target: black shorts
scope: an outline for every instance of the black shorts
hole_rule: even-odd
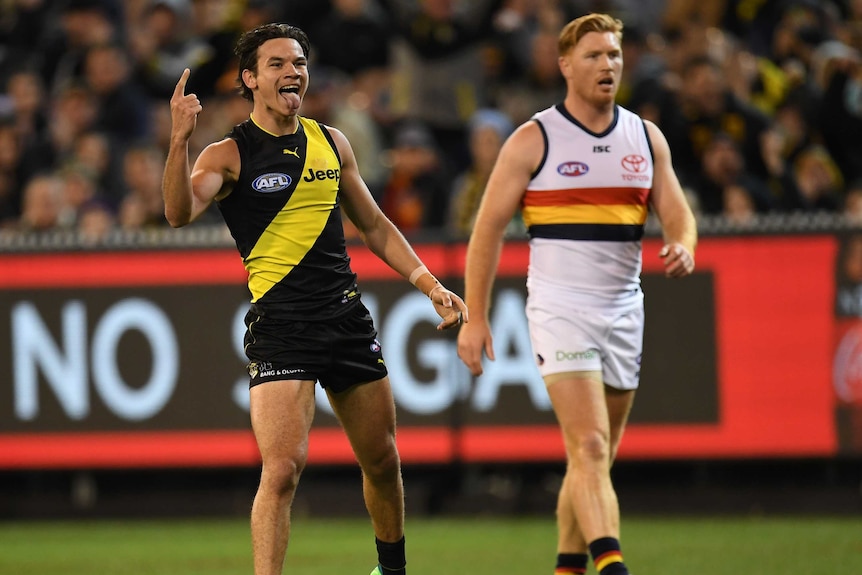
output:
[[[333,320],[323,321],[309,321],[275,318],[253,305],[245,318],[246,331],[244,343],[249,362],[250,387],[269,381],[282,380],[316,380],[325,388],[333,392],[343,391],[355,385],[381,379],[388,374],[371,315],[362,303],[358,302],[348,313]]]

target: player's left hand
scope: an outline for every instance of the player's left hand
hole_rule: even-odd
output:
[[[437,327],[438,330],[443,330],[459,326],[469,321],[469,315],[467,306],[461,297],[445,288],[443,285],[437,285],[429,292],[429,296],[437,312],[443,320]]]
[[[664,260],[665,276],[673,278],[683,277],[689,275],[693,272],[695,265],[693,256],[686,247],[679,243],[671,243],[663,246],[659,253],[659,257]]]

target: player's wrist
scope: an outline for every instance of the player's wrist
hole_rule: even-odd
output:
[[[424,294],[431,299],[433,291],[444,286],[437,279],[426,267],[427,266],[421,265],[414,270],[408,278],[411,284],[412,284]]]

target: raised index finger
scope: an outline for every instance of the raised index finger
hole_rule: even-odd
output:
[[[187,81],[190,75],[190,68],[185,68],[175,88],[174,92],[174,96],[180,97],[184,96],[184,92]]]

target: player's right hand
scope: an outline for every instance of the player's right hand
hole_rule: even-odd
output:
[[[186,84],[190,75],[190,71],[187,67],[183,72],[176,86],[170,101],[172,125],[172,137],[188,140],[196,127],[197,116],[201,112],[202,108],[200,101],[195,94],[185,94],[185,90]]]
[[[489,325],[485,320],[474,320],[461,326],[458,336],[458,355],[474,376],[478,376],[483,373],[482,360],[484,351],[490,361],[495,359],[493,348],[493,342]]]

